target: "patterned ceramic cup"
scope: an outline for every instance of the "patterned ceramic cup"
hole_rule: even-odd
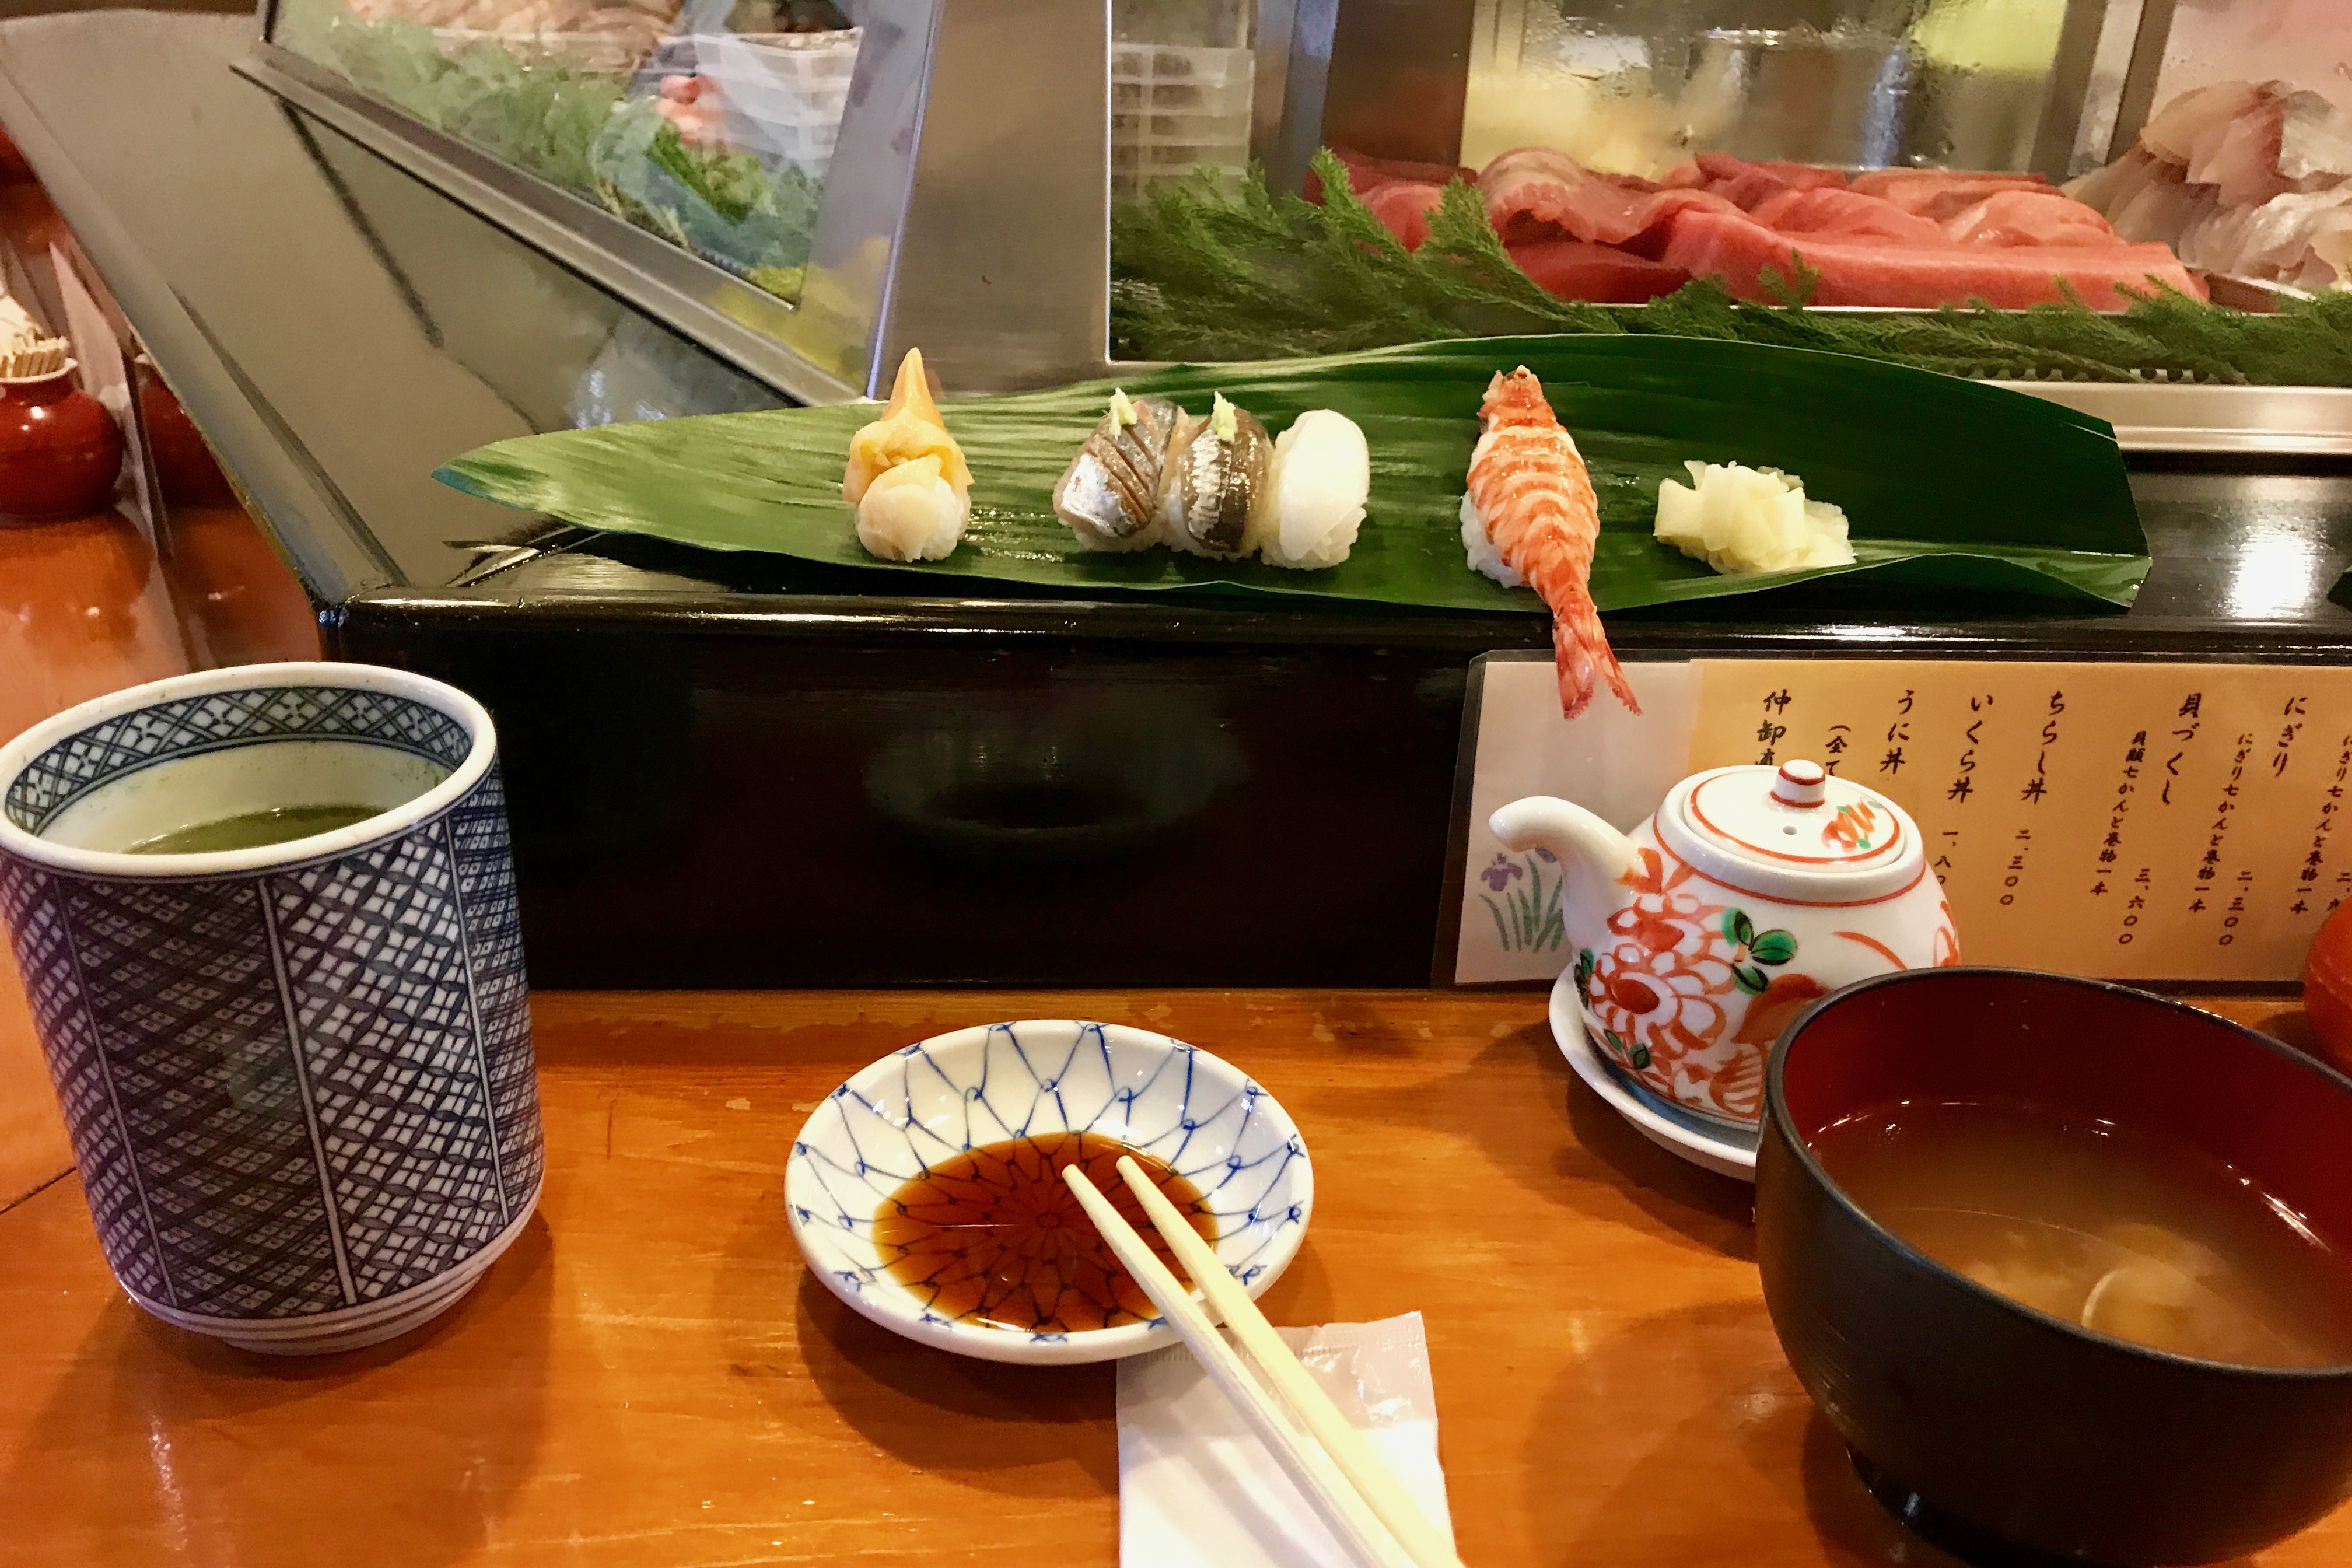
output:
[[[356,664],[292,663],[223,669],[162,680],[82,704],[0,748],[0,900],[108,1263],[135,1301],[161,1319],[257,1352],[312,1354],[373,1343],[415,1327],[457,1300],[520,1231],[537,1199],[543,1153],[508,828],[490,716],[463,691],[415,675]],[[330,805],[379,808],[350,826],[259,847],[185,855],[123,852],[159,835],[255,812]]]

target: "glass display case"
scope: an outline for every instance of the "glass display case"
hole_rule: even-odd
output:
[[[1470,183],[1511,263],[1556,300],[1630,307],[1712,277],[1740,299],[1775,303],[1802,277],[1810,307],[1918,310],[1973,303],[2126,310],[2154,289],[2256,310],[2352,284],[2352,37],[2338,0],[272,0],[247,73],[783,392],[806,402],[879,393],[879,375],[917,343],[951,391],[1008,390],[1105,374],[1126,360],[1202,356],[1183,342],[1139,342],[1115,331],[1119,289],[1159,286],[1113,250],[1122,216],[1168,195],[1199,203],[1321,195],[1307,164],[1325,147],[1347,159],[1352,186],[1408,250],[1420,243],[1450,181]],[[2021,385],[2107,416],[2137,446],[2352,450],[2352,391],[2302,396],[2163,361],[2138,384]]]
[[[2352,17],[2336,0],[1477,0],[1473,16],[1458,146],[1365,149],[1391,156],[1438,156],[1476,168],[1513,147],[1549,145],[1602,175],[1659,178],[1698,153],[1846,169],[1950,169],[2026,174],[2065,183],[2128,159],[2154,121],[2147,160],[2171,163],[2181,184],[2216,187],[2172,200],[2124,175],[2069,188],[2115,223],[2125,238],[2173,244],[2188,266],[2231,284],[2314,289],[2352,281],[2345,236],[2352,223]]]
[[[272,39],[407,112],[677,246],[781,300],[798,300],[862,34],[830,0],[701,0],[609,4],[541,0],[285,0],[273,21]]]
[[[956,385],[1013,385],[1060,379],[1102,355],[1108,182],[1104,132],[1108,26],[1101,7],[1043,0],[274,0],[244,73],[799,400],[833,401],[872,392],[877,373],[918,341]]]

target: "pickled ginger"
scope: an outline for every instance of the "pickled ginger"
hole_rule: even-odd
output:
[[[1772,468],[1753,468],[1738,464],[1709,464],[1693,460],[1685,463],[1694,481],[1689,488],[1670,479],[1660,482],[1654,537],[1727,574],[1746,574],[1850,564],[1855,561],[1844,514],[1837,506],[1806,498],[1802,479]]]

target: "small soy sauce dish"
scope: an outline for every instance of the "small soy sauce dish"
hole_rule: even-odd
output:
[[[795,1141],[784,1173],[789,1222],[812,1274],[853,1310],[904,1337],[977,1359],[1030,1364],[1073,1364],[1124,1358],[1178,1342],[1110,1257],[1059,1173],[1077,1163],[1158,1250],[1153,1228],[1115,1171],[1118,1155],[1130,1152],[1254,1298],[1268,1289],[1297,1255],[1313,1206],[1313,1173],[1304,1141],[1292,1119],[1270,1093],[1233,1065],[1189,1043],[1124,1026],[1064,1019],[997,1023],[953,1031],[908,1045],[853,1075],[821,1101]]]

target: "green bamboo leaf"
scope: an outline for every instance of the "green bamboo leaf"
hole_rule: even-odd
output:
[[[465,491],[596,529],[642,533],[709,549],[762,551],[873,571],[877,585],[936,594],[956,579],[1017,581],[1087,594],[1220,586],[1274,595],[1483,611],[1541,610],[1531,591],[1505,589],[1466,568],[1457,514],[1484,388],[1496,369],[1534,368],[1591,468],[1603,521],[1591,582],[1603,610],[1753,592],[1841,574],[1937,588],[2130,602],[2149,563],[2110,426],[2044,400],[1853,355],[1707,339],[1569,334],[1440,342],[1311,359],[1169,368],[1123,379],[1129,394],[1162,393],[1203,411],[1217,389],[1280,431],[1307,408],[1336,407],[1363,426],[1373,458],[1369,517],[1349,561],[1319,573],[1206,560],[1162,549],[1114,555],[1085,551],[1050,511],[1051,488],[1105,407],[1112,383],[949,403],[944,412],[975,473],[971,531],[947,562],[900,565],[877,562],[857,544],[839,487],[850,433],[874,416],[871,404],[790,409],[601,426],[502,441],[452,460],[436,477]],[[1652,538],[1657,487],[1691,458],[1775,467],[1802,476],[1810,495],[1845,509],[1858,557],[1853,566],[1738,577],[1720,575]]]

